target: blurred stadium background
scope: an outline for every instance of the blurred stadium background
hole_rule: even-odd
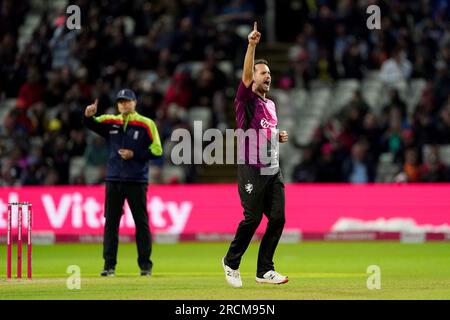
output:
[[[0,51],[1,62],[0,93],[0,161],[1,165],[0,184],[6,186],[37,185],[102,184],[106,151],[103,141],[82,127],[80,119],[85,106],[98,97],[100,101],[100,112],[115,112],[112,103],[115,92],[121,87],[130,87],[138,93],[140,113],[157,120],[164,142],[165,158],[152,164],[150,182],[162,184],[235,182],[235,166],[174,166],[170,160],[170,134],[177,127],[191,128],[193,120],[203,120],[203,127],[234,128],[233,98],[240,76],[247,35],[254,20],[258,21],[263,37],[256,54],[269,60],[274,80],[271,95],[278,105],[281,128],[289,131],[292,142],[282,148],[281,160],[287,182],[449,182],[450,146],[450,113],[449,96],[450,30],[448,22],[450,7],[448,1],[271,1],[234,0],[230,1],[176,0],[164,1],[87,1],[3,0],[1,4]],[[81,30],[70,31],[65,27],[66,9],[70,3],[81,7]],[[372,3],[381,7],[381,30],[367,30],[365,9]],[[364,175],[353,171],[355,160],[365,166]]]
[[[151,227],[156,242],[198,241],[168,246],[155,246],[155,275],[151,286],[136,280],[134,244],[122,245],[117,281],[106,284],[94,278],[86,282],[82,295],[72,295],[56,282],[37,282],[32,286],[13,287],[0,282],[0,298],[113,298],[220,299],[379,298],[449,298],[448,243],[428,243],[415,248],[393,243],[297,243],[301,240],[399,240],[403,242],[450,241],[449,199],[450,177],[450,0],[391,1],[363,0],[232,0],[228,1],[186,0],[91,0],[0,0],[0,242],[5,243],[7,201],[32,201],[35,214],[34,243],[73,242],[101,242],[104,193],[103,182],[108,151],[103,139],[85,129],[80,121],[85,107],[98,97],[100,113],[115,113],[114,96],[118,89],[128,86],[138,94],[138,111],[156,121],[164,144],[164,157],[151,163],[148,199]],[[174,165],[170,159],[172,131],[177,128],[192,129],[193,120],[201,120],[204,128],[235,128],[233,101],[240,78],[247,38],[255,19],[263,36],[255,56],[269,60],[272,76],[271,96],[278,106],[279,128],[289,131],[290,143],[281,146],[281,163],[286,181],[287,207],[286,227],[276,257],[277,266],[290,275],[290,291],[260,289],[251,284],[248,291],[230,294],[218,263],[242,215],[236,188],[236,167],[232,165]],[[64,278],[67,264],[80,264],[86,277],[97,278],[102,264],[100,244],[63,244],[35,247],[36,278]],[[383,267],[383,292],[378,294],[365,289],[366,267],[375,263]],[[65,23],[69,3],[81,7],[81,30],[67,30]],[[366,8],[374,3],[381,8],[381,30],[368,30]],[[258,244],[252,243],[241,270],[246,280],[252,279]],[[121,242],[133,242],[135,233],[128,208],[121,229]],[[255,239],[259,239],[266,224],[262,222]],[[0,263],[0,274],[4,274],[4,262]]]

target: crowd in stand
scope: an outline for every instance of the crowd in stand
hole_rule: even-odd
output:
[[[385,107],[381,116],[374,115],[362,100],[358,90],[352,101],[342,113],[316,129],[311,144],[303,147],[303,159],[294,169],[292,180],[296,182],[338,182],[365,183],[377,181],[377,166],[383,156],[398,168],[392,178],[390,182],[450,182],[450,174],[449,169],[440,158],[439,147],[443,144],[449,144],[448,130],[450,126],[449,117],[449,105],[445,104],[441,111],[433,121],[431,114],[420,114],[420,103],[414,114],[402,117],[402,107],[403,103],[398,96],[397,91],[392,89],[392,102]],[[423,126],[424,121],[428,126]]]
[[[237,0],[227,1],[185,0],[169,1],[81,0],[70,2],[81,7],[81,30],[70,30],[65,26],[66,13],[45,12],[28,42],[19,50],[19,29],[30,10],[30,2],[25,0],[3,0],[0,7],[0,101],[16,98],[15,106],[4,116],[0,132],[0,185],[26,185],[85,184],[85,175],[70,177],[71,158],[83,157],[87,163],[102,170],[107,157],[104,141],[86,131],[81,122],[83,109],[95,99],[99,99],[99,113],[114,112],[114,95],[120,88],[127,87],[135,91],[139,98],[138,112],[156,121],[164,142],[175,128],[190,126],[185,112],[194,107],[208,107],[212,113],[212,127],[234,127],[226,111],[232,101],[247,42],[245,31],[239,34],[239,26],[250,26],[254,18],[264,19],[265,1]],[[426,79],[427,83],[423,96],[413,113],[408,113],[400,96],[392,89],[392,98],[380,116],[372,114],[359,91],[345,111],[318,128],[310,146],[304,147],[303,160],[294,170],[293,180],[300,182],[375,182],[376,168],[381,153],[392,152],[395,162],[404,167],[401,178],[411,182],[449,180],[448,170],[439,160],[436,144],[450,144],[450,102],[449,98],[450,68],[450,46],[449,1],[305,1],[290,1],[294,5],[277,12],[277,16],[297,14],[299,23],[280,35],[281,26],[277,32],[279,39],[296,43],[287,54],[291,64],[285,75],[275,84],[284,89],[309,88],[312,79],[330,82],[345,78],[362,79],[368,70],[380,70],[380,77],[388,86],[417,77]],[[373,2],[381,7],[382,30],[367,30],[365,8]],[[218,67],[220,61],[231,61],[233,68],[229,75]],[[191,67],[191,61],[201,62],[200,68],[194,71]],[[431,151],[423,158],[424,145],[432,145]],[[163,159],[153,164],[160,167],[165,163]],[[194,176],[186,182],[196,182]]]
[[[136,91],[138,98],[138,112],[156,120],[163,141],[167,140],[176,127],[189,127],[186,111],[193,107],[205,107],[211,109],[213,126],[227,127],[225,105],[230,76],[216,66],[219,61],[234,61],[238,52],[245,49],[246,41],[234,33],[237,25],[250,25],[259,9],[252,1],[211,1],[199,0],[167,1],[73,1],[81,10],[81,30],[68,30],[65,21],[67,17],[65,11],[59,14],[44,13],[30,39],[22,50],[18,50],[19,30],[30,7],[29,1],[4,0],[0,9],[2,26],[0,36],[0,99],[17,98],[14,108],[5,115],[1,128],[0,181],[1,185],[27,185],[85,183],[83,174],[71,178],[69,174],[71,158],[84,156],[86,163],[102,167],[107,162],[104,142],[86,131],[81,122],[83,109],[96,98],[100,99],[98,113],[115,112],[114,97],[119,89],[126,87]],[[189,66],[192,61],[201,62],[201,67],[194,72]],[[165,158],[153,164],[162,166]]]
[[[384,89],[383,94],[390,96],[379,115],[370,109],[362,97],[362,92],[357,91],[349,105],[316,130],[312,143],[304,148],[304,158],[295,168],[292,179],[297,182],[341,182],[364,183],[377,181],[377,168],[382,156],[392,157],[391,162],[399,168],[391,182],[450,182],[450,170],[440,158],[439,147],[450,143],[450,22],[450,1],[359,1],[357,6],[354,1],[341,1],[322,6],[304,24],[296,39],[296,44],[289,50],[289,57],[292,67],[282,80],[283,88],[301,87],[309,89],[312,78],[331,83],[338,79],[362,79],[369,71],[376,71]],[[412,110],[408,110],[405,97],[399,93],[414,78],[425,78],[426,84],[419,102]],[[375,3],[381,7],[381,30],[371,30],[363,27],[368,15],[362,16],[364,10],[355,11],[358,7],[363,8]]]

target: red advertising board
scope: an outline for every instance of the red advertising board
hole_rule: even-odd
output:
[[[423,185],[318,185],[288,184],[286,188],[286,233],[297,234],[301,239],[350,240],[354,239],[365,240],[399,238],[402,233],[427,234],[426,238],[437,240],[450,240],[450,184]],[[185,240],[220,240],[223,235],[233,236],[238,224],[243,217],[236,185],[150,185],[147,197],[147,205],[151,230],[156,235],[173,235]],[[6,234],[7,202],[29,201],[33,205],[33,234],[52,234],[58,239],[77,239],[81,237],[102,236],[104,220],[104,186],[87,186],[49,187],[0,187],[0,236]],[[126,236],[134,236],[134,224],[129,207],[126,204],[119,234]],[[265,218],[256,232],[260,234],[265,230]],[[13,229],[18,224],[13,218]]]

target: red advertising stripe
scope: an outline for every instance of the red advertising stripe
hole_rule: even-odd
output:
[[[302,240],[339,238],[338,233],[357,232],[363,238],[371,237],[395,240],[399,238],[391,236],[392,232],[427,233],[427,240],[448,240],[450,232],[450,184],[428,185],[367,185],[363,186],[341,185],[305,185],[287,184],[286,189],[286,229],[297,230],[301,235]],[[236,185],[198,185],[160,186],[150,185],[147,197],[147,205],[151,229],[154,234],[176,235],[180,238],[197,239],[197,235],[205,238],[213,234],[234,234],[238,224],[243,218],[242,211]],[[49,232],[57,236],[99,236],[103,235],[104,213],[104,186],[87,186],[49,187],[40,186],[36,187],[0,188],[0,238],[7,240],[7,202],[28,201],[33,203],[33,234]],[[121,236],[134,235],[134,224],[130,210],[127,205],[120,229]],[[265,217],[256,233],[262,234],[267,226]],[[13,220],[12,229],[17,230],[17,219]]]

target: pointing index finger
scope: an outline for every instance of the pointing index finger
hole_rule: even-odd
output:
[[[255,20],[254,25],[253,31],[257,31],[257,23]]]

